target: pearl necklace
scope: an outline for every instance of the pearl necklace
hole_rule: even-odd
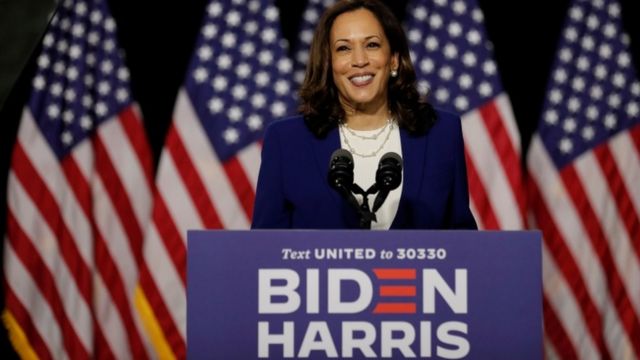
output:
[[[387,143],[394,128],[393,120],[388,119],[386,124],[379,132],[375,134],[370,136],[366,136],[358,134],[349,128],[346,124],[340,123],[339,128],[343,138],[346,146],[351,153],[359,157],[364,158],[368,158],[377,156]],[[358,152],[351,144],[347,135],[347,132],[353,136],[359,138],[363,140],[377,140],[378,138],[387,128],[388,130],[384,139],[377,149],[368,154],[363,154]]]

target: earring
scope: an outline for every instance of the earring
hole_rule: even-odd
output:
[[[395,78],[396,76],[397,78],[398,72],[396,69],[393,69],[392,71],[391,69],[390,76]]]

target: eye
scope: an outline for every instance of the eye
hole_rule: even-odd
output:
[[[367,44],[367,47],[370,48],[379,48],[380,46],[381,45],[377,42],[371,42]]]
[[[339,45],[336,49],[337,52],[340,52],[349,50],[348,46],[344,45]]]

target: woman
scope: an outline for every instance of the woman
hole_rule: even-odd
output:
[[[300,92],[302,115],[276,122],[266,129],[252,225],[253,228],[302,228],[331,229],[358,228],[359,212],[329,185],[327,178],[330,158],[335,149],[344,148],[354,155],[354,182],[366,191],[375,181],[375,173],[381,156],[388,152],[397,152],[403,159],[402,184],[390,193],[380,209],[376,213],[377,221],[372,222],[372,229],[407,228],[434,229],[465,228],[475,229],[476,225],[469,208],[463,141],[460,120],[457,116],[436,110],[420,98],[415,85],[415,74],[410,58],[406,37],[399,23],[390,10],[377,0],[339,1],[327,10],[320,20],[315,32],[305,79]]]

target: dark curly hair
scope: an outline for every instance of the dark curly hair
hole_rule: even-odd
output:
[[[332,26],[336,18],[341,14],[361,9],[366,9],[373,13],[381,25],[390,44],[391,53],[399,55],[398,77],[390,77],[388,88],[388,97],[389,109],[401,128],[407,129],[410,134],[417,135],[424,134],[436,120],[436,114],[432,106],[420,96],[416,86],[416,75],[411,60],[406,36],[399,22],[390,9],[378,0],[347,0],[339,2],[326,10],[320,19],[315,31],[310,51],[305,78],[300,90],[301,105],[300,110],[309,129],[319,138],[325,137],[332,128],[336,127],[345,114],[338,97],[338,91],[334,83],[331,66],[330,35]]]

